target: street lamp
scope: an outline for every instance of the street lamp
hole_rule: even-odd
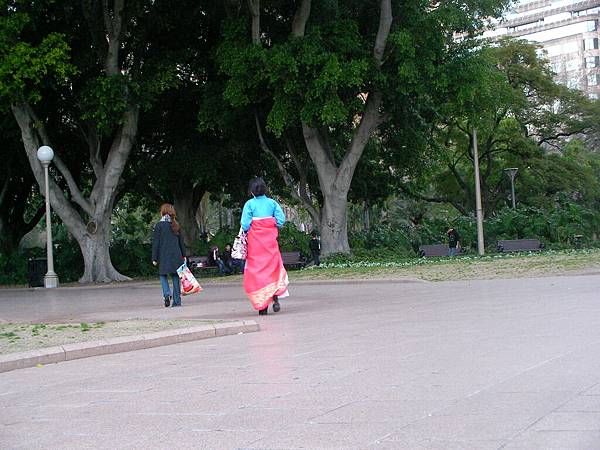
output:
[[[507,173],[511,180],[511,190],[512,208],[515,209],[516,207],[516,202],[514,185],[514,181],[516,176],[519,169],[517,168],[507,168],[503,171]]]
[[[58,287],[59,281],[57,274],[54,272],[52,239],[51,222],[51,215],[49,195],[49,166],[54,156],[53,150],[48,146],[41,146],[37,152],[37,158],[44,167],[45,179],[45,193],[46,215],[47,248],[47,272],[44,278],[44,284],[45,288],[54,288]]]

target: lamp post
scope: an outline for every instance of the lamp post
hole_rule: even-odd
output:
[[[485,250],[484,241],[483,218],[483,214],[481,194],[479,161],[478,148],[477,131],[474,127],[472,141],[473,151],[473,155],[475,178],[476,209],[477,230],[478,244],[478,254],[483,257]]]
[[[47,240],[47,272],[44,278],[44,284],[45,288],[54,288],[58,287],[59,281],[57,274],[54,272],[53,255],[53,250],[51,224],[51,213],[49,195],[49,166],[53,158],[54,154],[53,150],[48,146],[41,146],[37,152],[37,158],[44,167],[45,183],[46,224]]]
[[[516,202],[514,185],[514,181],[518,171],[518,168],[507,168],[503,170],[509,175],[509,176],[511,180],[511,190],[512,208],[515,209],[516,207]]]

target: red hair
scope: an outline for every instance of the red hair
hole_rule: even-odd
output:
[[[175,234],[179,234],[180,230],[180,226],[176,219],[176,213],[175,209],[173,205],[169,203],[163,203],[160,207],[160,213],[161,217],[167,215],[169,215],[171,219],[171,226],[172,230]]]

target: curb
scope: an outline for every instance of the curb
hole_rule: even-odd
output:
[[[228,322],[210,324],[201,326],[155,332],[145,334],[117,337],[103,340],[68,344],[61,346],[52,347],[4,355],[0,355],[0,373],[25,368],[102,355],[126,352],[216,337],[254,332],[261,330],[258,323],[253,320],[246,320],[242,321]]]
[[[370,283],[428,283],[429,281],[414,277],[380,278],[349,278],[340,277],[332,279],[322,278],[291,279],[290,282],[294,284],[307,284],[320,285]],[[133,289],[140,289],[155,288],[160,285],[158,281],[154,280],[134,281],[117,282],[102,284],[75,284],[63,285],[51,290],[57,292],[61,290],[88,290],[107,289],[105,290],[126,288]],[[222,281],[218,278],[206,278],[196,277],[203,288],[204,286],[231,287],[242,287],[242,278],[235,281]],[[48,291],[42,287],[30,287],[26,286],[14,287],[10,287],[0,286],[0,293],[5,292],[43,292]]]

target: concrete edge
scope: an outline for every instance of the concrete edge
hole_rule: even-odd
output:
[[[126,352],[180,343],[223,336],[255,332],[260,330],[259,324],[253,320],[244,320],[203,325],[194,327],[166,330],[143,334],[110,338],[103,340],[66,344],[62,346],[51,347],[22,352],[0,355],[0,373],[20,369],[102,355]]]

